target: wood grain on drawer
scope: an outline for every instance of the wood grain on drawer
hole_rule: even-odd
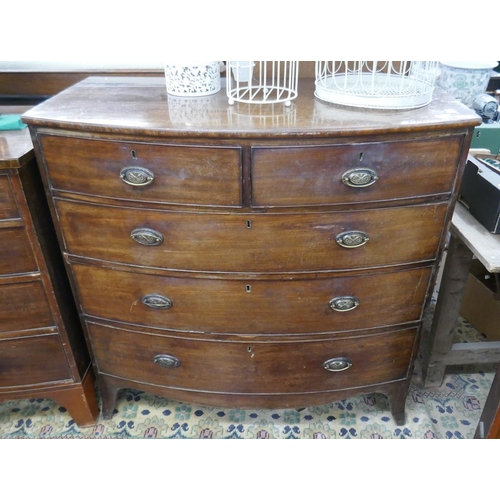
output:
[[[124,378],[173,388],[226,393],[272,393],[317,392],[373,385],[406,378],[415,339],[415,330],[407,330],[361,337],[332,340],[293,342],[272,342],[268,343],[185,340],[138,333],[94,324],[88,324],[99,372]],[[324,362],[338,358],[346,358],[353,364],[344,371],[332,372],[324,368]],[[164,367],[154,362],[157,355],[170,355],[181,363],[176,367]]]
[[[30,244],[24,227],[6,228],[0,229],[0,275],[20,274],[21,273],[36,272],[38,268],[32,252]]]
[[[79,288],[84,313],[92,316],[141,325],[183,331],[262,334],[287,333],[308,333],[364,329],[419,320],[430,274],[430,268],[424,268],[380,274],[343,277],[294,280],[242,280],[160,277],[74,264],[73,268]],[[330,306],[330,300],[344,296],[353,296],[359,299],[360,305],[351,311],[334,311]],[[145,296],[160,295],[173,303],[169,309],[153,309],[142,302]]]
[[[242,202],[241,185],[242,181],[241,166],[241,151],[239,147],[211,147],[173,146],[113,141],[105,141],[47,136],[42,136],[41,141],[45,162],[48,167],[50,182],[55,189],[98,196],[131,200],[176,204],[225,206],[240,206]],[[148,169],[154,176],[153,182],[147,186],[130,186],[119,177],[125,167],[139,167]]]
[[[67,361],[58,335],[45,335],[41,336],[0,341],[0,387],[11,387],[60,381],[72,378],[71,377]]]
[[[0,333],[21,330],[27,330],[52,326],[54,323],[43,287],[41,280],[35,282],[6,284],[0,286]]]
[[[75,202],[56,200],[57,208],[67,250],[71,254],[140,266],[147,266],[171,269],[228,272],[280,272],[353,269],[435,259],[447,208],[446,204],[412,206],[399,208],[313,214],[221,214],[157,211],[99,206]],[[370,239],[365,245],[354,248],[344,248],[336,242],[336,238],[349,231],[364,231]],[[153,245],[140,244],[131,237],[132,232],[141,229],[152,230],[160,234],[163,242]]]
[[[11,186],[9,179],[7,175],[0,175],[0,221],[2,220],[20,218],[15,198]]]
[[[452,190],[462,140],[460,136],[433,140],[423,140],[411,142],[391,142],[328,146],[274,148],[254,147],[252,151],[252,198],[254,206],[289,206],[371,202],[392,199],[402,199],[447,193]],[[342,175],[351,169],[367,168],[373,170],[379,178],[375,183],[367,187],[348,187],[342,181]]]

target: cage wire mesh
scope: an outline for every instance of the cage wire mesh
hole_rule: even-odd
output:
[[[287,106],[291,105],[291,101],[298,96],[298,77],[299,61],[228,61],[226,73],[227,81],[226,88],[229,105],[237,102],[262,104],[283,102]]]
[[[436,79],[439,73],[439,63],[435,61],[316,61],[315,72],[316,76],[315,89],[315,94],[318,98],[332,103],[356,107],[387,109],[408,109],[422,107],[431,102]]]

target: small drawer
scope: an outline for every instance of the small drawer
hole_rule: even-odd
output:
[[[16,228],[6,228],[0,229],[0,275],[10,275],[33,272],[37,272],[38,268],[24,227],[18,227]]]
[[[3,220],[16,219],[20,218],[17,205],[11,185],[9,179],[8,175],[0,175],[0,222]]]
[[[42,336],[29,337],[11,340],[0,340],[0,387],[15,387],[61,381],[70,379],[71,375],[64,351],[58,335],[44,335]]]
[[[406,378],[415,340],[415,329],[346,339],[295,342],[291,341],[272,342],[240,341],[231,342],[216,340],[189,340],[137,333],[124,329],[117,329],[95,324],[89,324],[89,331],[99,372],[118,377],[173,388],[221,393],[258,394],[303,393],[327,391],[375,385]]]
[[[112,270],[73,263],[73,269],[79,288],[83,312],[88,315],[128,323],[169,330],[209,333],[292,334],[357,330],[420,320],[424,298],[426,294],[431,269],[429,267],[381,274],[328,278],[284,280],[251,280],[165,277]]]
[[[45,136],[41,136],[41,143],[51,185],[55,189],[95,196],[140,201],[147,201],[170,204],[176,204],[218,206],[241,206],[242,194],[241,149],[237,147],[211,147],[177,146]]]
[[[0,338],[2,333],[23,330],[30,330],[40,328],[50,327],[54,325],[54,321],[52,317],[43,286],[41,281],[34,282],[6,284],[0,286]]]
[[[62,200],[56,200],[58,216],[65,233],[66,249],[70,254],[139,266],[157,267],[175,270],[191,270],[225,272],[257,272],[270,273],[324,270],[341,270],[383,266],[435,259],[447,210],[447,204],[409,206],[397,208],[325,213],[293,214],[220,214],[146,210],[100,206]]]
[[[452,189],[462,142],[461,136],[433,140],[428,140],[354,144],[350,145],[298,147],[252,147],[252,206],[295,206],[345,204],[372,202],[394,199],[404,199],[449,193]]]

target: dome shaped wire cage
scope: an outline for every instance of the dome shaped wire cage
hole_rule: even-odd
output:
[[[239,102],[263,104],[283,102],[287,106],[291,105],[291,101],[298,96],[298,77],[299,61],[228,61],[226,72],[226,88],[229,105]]]
[[[439,73],[439,63],[435,61],[316,61],[315,70],[316,79],[315,84],[315,96],[324,101],[347,106],[382,109],[410,109],[425,106],[431,102],[436,79]]]

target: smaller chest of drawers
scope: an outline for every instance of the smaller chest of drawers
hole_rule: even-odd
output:
[[[28,130],[0,131],[0,400],[47,397],[66,408],[77,425],[92,425],[97,417],[98,408],[94,390],[94,377],[78,314],[72,295],[51,218]]]

